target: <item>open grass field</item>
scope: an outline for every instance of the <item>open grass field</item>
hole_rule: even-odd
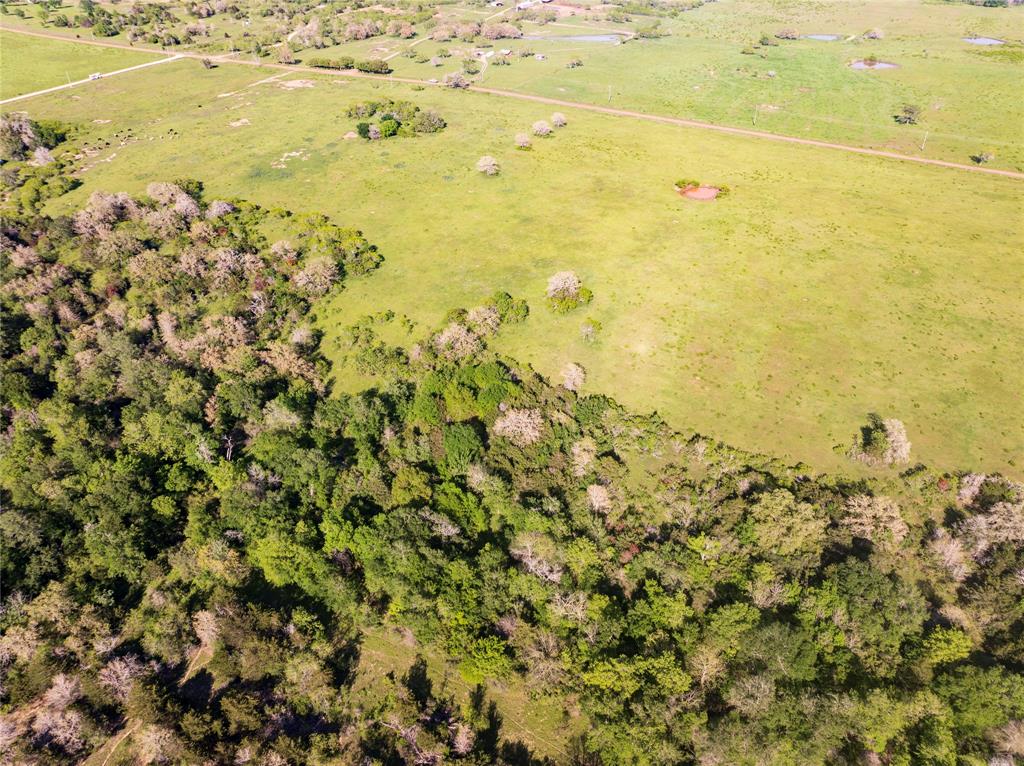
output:
[[[869,411],[905,420],[918,458],[938,467],[1021,473],[1024,421],[1019,394],[1024,375],[1018,340],[1024,332],[1024,232],[1020,181],[566,110],[570,125],[526,152],[513,150],[513,136],[552,111],[541,105],[484,95],[229,66],[207,71],[189,59],[95,83],[87,100],[65,91],[31,101],[32,116],[67,120],[82,126],[81,140],[95,146],[129,128],[133,137],[88,159],[82,187],[53,204],[59,210],[81,204],[95,188],[140,191],[155,178],[193,176],[204,180],[211,196],[235,195],[297,211],[324,211],[340,223],[360,227],[382,250],[387,262],[318,312],[331,349],[344,327],[367,313],[391,309],[416,321],[418,336],[440,323],[448,308],[474,305],[501,288],[531,301],[531,318],[499,339],[501,349],[554,377],[568,360],[588,370],[587,392],[608,393],[634,409],[656,409],[676,426],[708,433],[738,446],[807,462],[816,470],[852,467],[833,447],[847,444]],[[350,103],[387,95],[437,109],[450,124],[442,134],[372,143],[342,138],[355,124],[343,115]],[[596,295],[591,305],[562,317],[549,312],[542,299],[548,275],[574,268]],[[729,185],[732,193],[710,204],[681,199],[671,187],[678,176]],[[483,153],[498,158],[502,175],[488,179],[472,169]],[[595,343],[586,343],[578,330],[588,316],[604,325]],[[361,383],[339,365],[343,388]],[[311,87],[283,87],[282,80],[306,80]]]
[[[3,36],[0,45],[0,100],[82,79],[96,72],[108,72],[156,60],[162,57],[146,52],[138,52],[70,43],[53,44],[49,41],[25,36],[8,34]]]

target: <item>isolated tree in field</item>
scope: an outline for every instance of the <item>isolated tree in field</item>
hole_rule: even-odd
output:
[[[296,60],[293,52],[289,46],[285,45],[281,47],[278,53],[278,61],[283,64],[295,64]]]
[[[555,128],[559,128],[567,126],[567,120],[564,114],[560,112],[556,112],[551,115],[551,123]]]
[[[552,275],[548,281],[546,295],[551,306],[557,313],[564,313],[590,301],[593,297],[591,291],[583,286],[578,276],[573,271],[563,271]]]
[[[547,136],[551,134],[552,130],[550,125],[547,121],[541,120],[534,123],[532,127],[533,133],[538,136]]]
[[[470,83],[466,77],[460,72],[447,73],[441,82],[444,86],[455,89],[459,89],[468,88]]]
[[[798,33],[795,29],[787,28],[783,29],[776,33],[775,37],[779,39],[790,40],[795,40],[799,37]]]
[[[500,167],[496,159],[488,155],[480,157],[476,165],[476,170],[488,176],[494,176],[498,175],[500,171]]]
[[[518,149],[527,149],[531,148],[532,144],[528,134],[524,133],[517,133],[515,137],[515,144]]]
[[[912,104],[906,104],[901,107],[899,114],[894,115],[894,120],[899,124],[912,125],[917,124],[921,114],[921,108]]]
[[[884,419],[873,413],[868,416],[868,424],[861,428],[850,454],[854,458],[870,464],[898,465],[909,462],[911,447],[904,424],[900,420],[892,418]]]

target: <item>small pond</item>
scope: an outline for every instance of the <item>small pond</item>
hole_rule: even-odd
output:
[[[975,45],[992,46],[999,45],[1003,45],[1004,41],[999,39],[988,37],[970,37],[966,38],[963,38],[964,41]]]
[[[819,41],[836,41],[841,39],[841,35],[831,34],[809,34],[801,36],[805,39],[809,39]]]
[[[623,36],[615,34],[584,34],[580,35],[551,36],[529,35],[523,38],[527,40],[573,42],[583,42],[606,43],[618,44],[623,41]]]
[[[864,60],[856,60],[849,64],[850,68],[857,70],[869,70],[892,69],[898,68],[898,65],[893,63],[881,61],[877,61],[873,63],[869,63]]]

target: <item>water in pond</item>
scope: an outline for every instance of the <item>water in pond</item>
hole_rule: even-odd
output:
[[[898,65],[889,62],[879,61],[870,64],[863,60],[856,60],[849,65],[851,69],[860,70],[867,70],[890,69],[898,68]]]
[[[540,40],[551,41],[574,42],[589,42],[618,44],[622,41],[623,37],[616,34],[584,34],[582,35],[550,36],[542,36],[538,35],[530,36],[525,36],[525,40]]]
[[[841,39],[841,35],[829,34],[808,34],[802,36],[806,39],[810,39],[820,41],[835,41]]]
[[[963,40],[969,43],[977,45],[983,45],[987,46],[1000,45],[1004,44],[1004,41],[995,38],[985,37],[971,37],[967,38],[963,38]]]

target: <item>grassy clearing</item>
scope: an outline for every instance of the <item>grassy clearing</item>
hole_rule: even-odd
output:
[[[486,700],[495,704],[502,721],[502,735],[510,740],[521,740],[537,755],[560,759],[567,755],[569,739],[586,729],[586,720],[574,706],[570,711],[571,702],[550,697],[532,697],[521,677],[505,682],[491,679],[486,682]],[[435,650],[405,639],[396,631],[381,628],[364,631],[359,663],[353,687],[354,696],[378,682],[391,672],[399,679],[408,670],[418,653],[424,657],[437,696],[451,695],[459,705],[468,706],[473,687],[462,679],[452,663]]]
[[[83,79],[96,72],[108,72],[159,59],[159,55],[79,44],[58,42],[12,34],[3,34],[0,46],[0,100]]]
[[[570,126],[524,152],[513,150],[513,135],[550,114],[539,106],[474,94],[315,77],[315,87],[287,90],[278,83],[252,84],[278,72],[227,66],[206,72],[189,60],[98,83],[89,104],[60,93],[33,101],[33,114],[88,123],[96,116],[112,122],[87,128],[94,140],[131,127],[137,140],[83,174],[84,186],[57,204],[77,205],[95,188],[139,191],[153,178],[191,176],[206,179],[211,195],[236,195],[296,210],[323,210],[342,223],[359,226],[383,249],[386,265],[320,311],[330,350],[344,327],[365,314],[389,308],[412,318],[423,332],[455,305],[473,305],[500,288],[528,298],[534,310],[529,322],[500,339],[503,349],[553,376],[571,359],[588,369],[587,391],[610,393],[632,408],[656,409],[676,425],[712,434],[741,447],[779,454],[821,469],[850,467],[832,448],[848,441],[869,410],[901,417],[908,425],[918,458],[945,468],[971,467],[1020,473],[1011,461],[1024,452],[1024,416],[1018,404],[1024,365],[1014,343],[1024,330],[1022,232],[1017,181],[637,122],[630,119],[567,111]],[[450,127],[439,135],[370,144],[341,138],[355,123],[342,115],[350,103],[387,94],[440,110]],[[597,296],[590,307],[556,317],[543,306],[544,281],[552,272],[575,268]],[[711,204],[683,200],[672,191],[672,182],[681,175],[729,185],[733,193]],[[496,179],[480,176],[472,167],[483,153],[497,156],[504,170]],[[597,344],[584,343],[578,329],[588,315],[604,324]],[[179,105],[168,115],[160,103]],[[343,386],[359,384],[344,373]]]

